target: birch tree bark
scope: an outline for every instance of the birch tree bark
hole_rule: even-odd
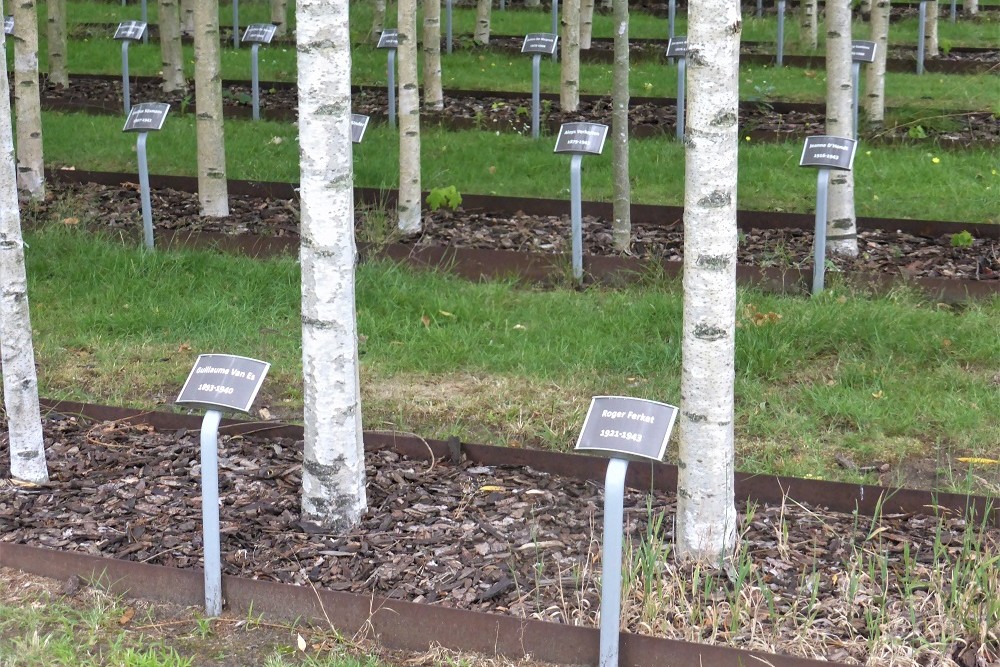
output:
[[[629,85],[629,21],[628,0],[615,0],[613,6],[614,18],[614,50],[612,102],[613,169],[613,225],[612,234],[614,247],[617,252],[626,253],[630,251],[631,239],[631,220],[630,216],[631,196],[629,160],[629,140],[628,109],[630,100]]]
[[[851,21],[850,0],[828,0],[826,7],[826,57],[827,77],[826,134],[854,139],[852,110],[853,96],[851,45]],[[856,220],[854,201],[854,180],[852,171],[831,170],[828,193],[828,211],[826,233],[826,244],[829,254],[857,256]]]
[[[18,0],[13,3],[14,31],[14,97],[15,101],[17,162],[16,171],[17,187],[36,200],[43,199],[45,194],[41,116],[38,71],[38,29],[37,8],[34,0]]]
[[[492,0],[477,0],[476,25],[474,32],[474,42],[479,45],[488,45],[490,38],[490,27],[492,4]]]
[[[441,7],[441,0],[423,0],[424,13],[423,30],[423,53],[424,107],[433,110],[443,110],[443,97],[441,59],[441,29],[440,25]]]
[[[863,99],[866,122],[869,128],[880,128],[884,125],[885,117],[885,85],[889,27],[890,23],[890,0],[876,0],[870,16],[870,39],[876,43],[875,60],[867,68],[865,75],[865,89]]]
[[[4,158],[0,163],[0,361],[2,365],[4,404],[7,418],[11,476],[16,479],[38,484],[48,482],[48,477],[39,407],[24,259],[17,194],[11,113],[9,97],[5,95],[0,98],[0,145]],[[0,74],[0,88],[8,88],[8,72],[5,67]],[[0,49],[5,50],[5,38],[0,35]]]
[[[195,20],[194,19],[194,5],[197,0],[179,0],[181,12],[181,32],[183,36],[192,36],[194,33]]]
[[[47,36],[49,80],[54,84],[65,87],[69,85],[69,79],[67,67],[67,51],[68,47],[66,25],[66,0],[47,0]]]
[[[707,0],[689,4],[687,97],[685,157],[682,378],[681,382],[680,447],[676,546],[681,557],[718,562],[731,556],[737,540],[734,492],[734,413],[737,222],[738,79],[739,44],[742,25],[739,0]]]
[[[197,27],[194,37],[197,155],[199,200],[202,215],[210,217],[224,217],[229,215],[224,139],[220,57],[220,39],[218,18],[219,0],[198,0],[194,7],[194,20]]]
[[[594,0],[581,0],[581,15],[580,38],[580,48],[587,50],[591,49],[593,22],[593,18],[595,6]]]
[[[160,35],[161,60],[163,81],[162,87],[165,92],[172,92],[182,90],[186,87],[181,36],[180,13],[180,8],[177,0],[158,0],[158,23]]]
[[[979,0],[964,0],[962,4],[963,13],[969,17],[973,17],[979,14]]]
[[[270,22],[278,27],[275,32],[275,37],[282,37],[287,35],[287,0],[270,0]]]
[[[296,0],[297,68],[298,72],[301,187],[302,346],[304,381],[304,455],[302,481],[302,517],[338,532],[356,526],[367,509],[355,305],[355,267],[357,255],[354,234],[353,167],[350,123],[351,105],[351,47],[348,19],[348,0]]]
[[[399,229],[406,234],[415,234],[421,230],[420,117],[418,78],[416,0],[399,0],[397,28],[398,32],[399,124],[400,146],[400,172],[399,199],[397,208]]]
[[[818,47],[818,9],[817,0],[802,0],[799,11],[800,13],[800,44],[803,49],[809,51],[815,51]]]
[[[935,0],[929,0],[926,4],[926,18],[924,42],[925,57],[937,57],[939,54],[939,44],[938,33],[939,3]]]
[[[872,0],[861,0],[859,7],[859,12],[861,19],[865,21],[870,20],[870,16],[872,9]]]
[[[386,13],[386,0],[375,0],[373,7],[372,27],[369,33],[369,41],[374,44],[377,44],[384,29]]]
[[[562,111],[567,112],[577,111],[579,103],[580,49],[580,16],[581,0],[565,0],[562,4],[560,48],[561,52],[560,71],[561,80],[560,93],[560,106]]]

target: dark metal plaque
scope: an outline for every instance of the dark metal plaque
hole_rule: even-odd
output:
[[[686,58],[687,48],[687,36],[678,36],[673,38],[669,39],[665,57]]]
[[[351,114],[351,129],[352,143],[358,144],[362,142],[363,137],[370,121],[370,117],[362,114]]]
[[[248,412],[262,384],[270,365],[269,363],[245,357],[221,354],[204,354],[199,356],[176,400],[177,404],[189,404],[212,409],[229,409]]]
[[[678,411],[676,407],[664,403],[643,399],[615,396],[598,396],[593,398],[575,448],[581,451],[599,451],[659,461],[663,458]]]
[[[398,49],[398,29],[385,29],[381,34],[376,48],[385,49]]]
[[[607,134],[609,129],[607,125],[585,122],[574,122],[561,125],[555,147],[554,152],[559,153],[582,154],[591,154],[598,155],[602,153]]]
[[[877,49],[877,43],[873,41],[857,40],[852,40],[852,62],[870,63],[874,62]]]
[[[854,140],[835,136],[814,136],[806,138],[799,166],[827,168],[850,171],[852,167],[857,145]]]
[[[242,42],[251,43],[270,44],[276,32],[277,26],[272,24],[261,23],[248,25],[242,38]]]
[[[9,35],[13,34],[14,28],[14,17],[11,15],[5,17],[4,22],[4,31],[5,35]]]
[[[130,112],[123,129],[124,132],[141,132],[156,131],[161,130],[170,107],[169,103],[141,103],[131,107]]]
[[[119,24],[114,35],[114,39],[119,40],[125,40],[136,41],[141,39],[145,31],[147,26],[146,22],[138,21],[127,21]]]
[[[553,55],[556,52],[558,39],[557,34],[547,33],[530,33],[525,36],[521,51],[521,53]]]

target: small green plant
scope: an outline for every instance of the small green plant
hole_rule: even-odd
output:
[[[951,246],[955,248],[969,248],[973,246],[974,242],[974,236],[968,231],[963,229],[963,231],[956,233],[951,236]]]
[[[912,139],[923,139],[927,138],[927,133],[922,125],[915,125],[911,126],[907,132],[907,136]]]
[[[462,204],[462,196],[454,185],[450,186],[432,189],[427,196],[426,202],[431,211],[436,211],[441,208],[443,208],[454,211]]]

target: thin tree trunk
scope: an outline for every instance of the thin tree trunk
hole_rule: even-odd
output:
[[[441,6],[441,0],[423,0],[424,11],[423,32],[423,50],[424,56],[423,63],[425,108],[435,110],[443,110],[442,72],[441,67],[441,28],[440,24]]]
[[[937,57],[939,53],[938,24],[939,22],[939,5],[937,0],[929,0],[926,4],[926,19],[924,43],[926,57]]]
[[[587,50],[591,49],[594,8],[595,3],[594,0],[582,0],[581,5],[580,48]]]
[[[601,5],[602,9],[607,10],[613,10],[613,0],[601,0]]]
[[[407,234],[415,234],[421,230],[421,202],[420,109],[418,79],[416,0],[399,0],[397,26],[399,42],[398,50],[400,163],[399,199],[397,207],[399,229]]]
[[[196,0],[179,0],[181,11],[181,32],[183,36],[193,36],[195,23],[194,16],[194,7]]]
[[[872,9],[872,0],[861,0],[859,7],[860,18],[864,21],[869,21]]]
[[[355,269],[357,254],[354,233],[353,169],[350,122],[351,104],[351,46],[348,22],[348,0],[297,0],[297,53],[301,178],[301,201],[302,351],[304,380],[304,455],[302,477],[302,515],[330,530],[343,531],[357,525],[367,508],[355,304]]]
[[[369,41],[374,44],[377,44],[385,27],[386,9],[386,0],[375,0],[373,6],[373,11],[372,26],[369,33]]]
[[[270,22],[277,26],[275,37],[282,37],[287,35],[287,0],[270,0]]]
[[[815,51],[818,47],[818,9],[817,0],[802,0],[800,7],[800,42],[801,48],[807,51]]]
[[[580,53],[580,0],[564,0],[562,7],[561,25],[562,33],[560,41],[561,53],[561,70],[560,107],[563,112],[573,112],[578,109],[579,101]]]
[[[880,128],[884,125],[885,115],[885,86],[888,37],[890,22],[890,0],[876,0],[870,16],[870,39],[876,43],[875,61],[868,65],[865,75],[865,85],[864,98],[865,118],[869,128]]]
[[[676,548],[681,557],[719,562],[732,556],[737,541],[734,484],[734,409],[737,223],[736,219],[737,183],[739,52],[741,21],[739,0],[708,0],[689,4],[687,98],[685,160],[682,377],[681,382],[680,438]]]
[[[13,3],[14,31],[14,87],[16,123],[17,171],[17,187],[29,194],[32,199],[39,200],[44,198],[45,192],[38,64],[38,51],[37,8],[34,0],[19,0]]]
[[[614,34],[614,51],[612,105],[613,166],[613,225],[612,232],[614,247],[617,252],[629,252],[631,244],[631,220],[630,216],[631,196],[629,161],[629,140],[628,109],[630,100],[629,85],[629,21],[628,0],[615,0],[613,8],[615,29]]]
[[[474,43],[481,45],[488,45],[490,38],[492,0],[477,0],[476,25],[474,32]]]
[[[161,60],[164,92],[172,92],[182,90],[187,87],[184,72],[183,52],[181,39],[180,10],[177,0],[158,0],[158,23],[160,35]]]
[[[66,0],[47,0],[47,32],[49,80],[54,84],[65,87],[69,85],[69,79],[67,67],[67,51],[68,47],[66,25]]]
[[[853,117],[852,113],[853,95],[851,45],[851,21],[850,0],[828,0],[826,7],[826,58],[827,80],[826,133],[829,135],[853,139]],[[830,254],[856,256],[858,252],[856,233],[853,171],[832,170],[829,183],[826,240],[827,249]]]
[[[198,0],[195,4],[194,20],[197,27],[194,37],[197,153],[199,201],[202,215],[210,217],[224,217],[229,215],[224,139],[220,55],[220,39],[218,19],[219,0]]]
[[[979,0],[963,0],[962,6],[963,12],[966,16],[971,17],[977,16],[979,12]]]

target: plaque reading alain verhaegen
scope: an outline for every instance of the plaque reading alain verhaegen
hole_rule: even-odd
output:
[[[856,142],[850,139],[833,136],[813,136],[806,138],[799,166],[827,168],[850,171],[852,167],[856,149]]]
[[[124,132],[141,132],[156,131],[161,130],[170,107],[169,103],[141,103],[131,107],[130,112],[123,129]]]
[[[221,354],[204,354],[199,356],[175,403],[192,405],[213,409],[230,409],[248,413],[270,367],[269,363],[246,357]]]
[[[363,137],[370,120],[370,116],[359,114],[351,114],[351,129],[352,143],[358,144],[362,142]]]
[[[384,49],[398,49],[398,30],[394,29],[387,29],[382,31],[377,44],[377,48]]]
[[[659,461],[663,458],[678,411],[676,407],[661,402],[618,396],[598,396],[593,398],[575,448],[582,451],[593,450]]]
[[[560,128],[555,147],[554,152],[559,153],[582,154],[601,154],[609,128],[605,125],[585,122],[565,123]]]
[[[14,28],[14,17],[11,15],[5,17],[4,22],[4,34],[9,35],[13,34]]]
[[[276,32],[277,26],[272,24],[261,23],[248,25],[245,31],[241,41],[247,43],[270,44]]]
[[[873,63],[876,55],[877,43],[873,41],[857,40],[852,40],[852,62]]]
[[[147,26],[146,22],[138,21],[127,21],[119,24],[114,35],[114,39],[119,40],[125,40],[136,41],[141,39],[145,31]]]
[[[552,55],[556,53],[558,38],[557,34],[547,33],[530,33],[525,36],[521,51],[520,53]]]
[[[686,36],[680,36],[669,39],[666,53],[666,57],[671,58],[686,58],[687,48],[687,40]]]

